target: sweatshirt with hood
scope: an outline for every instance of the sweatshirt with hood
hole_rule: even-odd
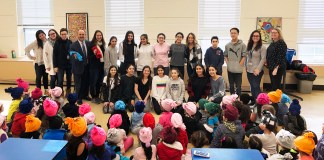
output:
[[[157,152],[159,159],[160,160],[181,160],[183,147],[182,146],[180,142],[176,141],[172,144],[168,144],[164,142],[160,142],[157,146]]]
[[[13,136],[18,137],[19,137],[21,133],[25,131],[25,126],[26,118],[27,114],[22,114],[24,113],[17,112],[14,117],[14,118],[11,130]]]
[[[224,57],[227,57],[228,59],[227,70],[232,73],[242,73],[243,71],[244,66],[242,66],[241,67],[240,62],[243,57],[246,57],[246,46],[243,42],[242,40],[238,40],[236,43],[230,42],[225,46]]]

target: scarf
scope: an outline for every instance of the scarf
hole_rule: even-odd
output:
[[[234,122],[224,121],[224,124],[226,127],[227,128],[234,133],[236,133],[236,126]]]
[[[51,40],[49,37],[48,40],[50,43],[53,48],[56,40]]]

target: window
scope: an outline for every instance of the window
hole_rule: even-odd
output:
[[[47,35],[48,29],[53,28],[52,7],[52,1],[50,0],[17,0],[17,10],[18,28],[17,26],[18,34],[18,43],[19,49],[18,56],[20,56],[24,55],[24,48],[36,39],[35,34],[37,30],[42,29]]]
[[[136,43],[139,43],[139,39],[140,35],[144,32],[144,0],[106,0],[105,6],[106,22],[105,20],[106,26],[106,30],[107,40],[108,42],[111,36],[116,36],[118,40],[118,44],[124,39],[126,32],[130,30],[134,32],[135,37],[134,38]]]
[[[224,50],[227,43],[231,40],[230,35],[230,28],[235,27],[240,28],[240,12],[241,0],[198,0],[199,7],[198,30],[198,35],[199,43],[203,50],[203,55],[207,49],[211,46],[210,40],[212,36],[218,36],[219,40],[219,47]]]
[[[324,64],[324,9],[323,11],[324,5],[324,1],[320,0],[299,0],[299,15],[298,22],[297,49],[297,53],[298,59],[302,60],[305,64]]]

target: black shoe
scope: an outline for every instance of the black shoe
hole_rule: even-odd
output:
[[[78,101],[77,99],[77,104],[80,105],[83,103],[82,100],[83,99],[79,99]]]
[[[91,98],[88,96],[87,96],[83,98],[84,100],[91,101]]]

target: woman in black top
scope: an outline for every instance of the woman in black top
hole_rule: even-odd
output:
[[[131,64],[130,63],[127,67],[127,72],[126,74],[121,76],[120,85],[120,90],[119,99],[123,101],[126,105],[130,112],[132,112],[134,111],[135,99],[134,89],[136,78],[134,75],[135,67],[135,65]]]
[[[280,30],[275,28],[271,32],[272,43],[270,45],[267,49],[267,58],[266,56],[267,61],[267,65],[269,69],[269,73],[271,82],[272,90],[274,91],[277,89],[281,89],[281,83],[283,75],[286,69],[286,58],[287,46],[284,40],[283,39],[282,34]]]
[[[141,73],[140,77],[138,77],[135,83],[135,86],[134,91],[138,100],[144,102],[145,106],[144,112],[146,112],[150,111],[150,101],[151,87],[152,81],[151,72],[151,68],[148,66],[144,66]]]
[[[119,73],[122,75],[126,74],[126,70],[129,65],[131,64],[135,66],[135,59],[137,55],[136,52],[137,48],[137,44],[135,44],[134,37],[134,33],[131,31],[127,31],[127,32],[123,41],[120,43],[119,48],[119,53],[118,51],[119,56],[119,60],[121,61]]]
[[[104,78],[102,88],[101,90],[103,95],[104,105],[103,112],[106,113],[112,113],[112,112],[114,109],[114,105],[117,100],[118,100],[119,92],[120,78],[118,77],[117,68],[117,67],[113,65],[111,66],[110,66],[108,71],[108,75]]]
[[[188,101],[191,102],[197,102],[202,98],[207,98],[207,97],[210,92],[210,81],[208,76],[206,76],[205,70],[203,66],[201,64],[197,64],[194,71],[193,75],[189,78],[187,90],[189,96]]]

